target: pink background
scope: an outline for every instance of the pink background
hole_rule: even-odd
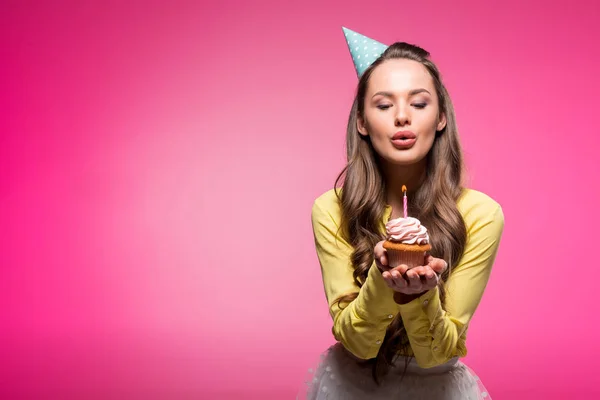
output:
[[[445,2],[231,2],[36,2],[4,1],[0,7],[0,111],[0,398],[118,398],[293,399],[308,369],[333,339],[309,222],[312,200],[328,189],[343,166],[345,125],[357,79],[341,28],[345,26],[387,44],[403,40],[424,46],[438,63],[454,101],[473,187],[500,201],[506,217],[505,233],[490,284],[471,326],[466,363],[479,373],[494,399],[579,398],[600,394],[592,379],[600,357],[596,245],[599,189],[598,124],[600,7],[596,1],[486,2],[478,0]]]

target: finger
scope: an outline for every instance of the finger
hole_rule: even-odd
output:
[[[387,267],[388,265],[387,251],[384,248],[384,252],[383,254],[380,258],[380,263],[385,266]]]
[[[420,279],[422,283],[425,283],[427,279],[433,277],[433,275],[435,275],[434,271],[428,266],[420,266],[412,269],[412,271],[413,271],[418,274]]]
[[[421,276],[426,274],[427,271],[432,269],[429,268],[431,267],[425,266],[418,266],[413,268],[410,270]]]
[[[437,276],[436,272],[430,267],[428,266],[425,267],[424,275],[426,279],[430,279],[438,277]]]
[[[394,270],[398,272],[401,276],[404,276],[409,269],[409,267],[408,266],[404,264],[400,264],[400,265],[394,268]]]
[[[388,271],[384,271],[382,274],[382,276],[387,286],[393,289],[394,289],[395,285],[394,280],[390,272]]]
[[[381,241],[376,244],[376,245],[374,249],[374,259],[378,268],[382,271],[389,269],[387,256],[387,252],[383,247],[383,242],[385,241]]]
[[[386,282],[393,283],[393,278],[390,271],[384,271],[383,273],[382,271],[382,276]]]
[[[406,275],[408,279],[408,283],[409,283],[408,287],[417,291],[421,290],[422,286],[422,284],[419,275],[414,271],[413,270],[414,268],[407,271]]]
[[[424,289],[427,290],[435,288],[438,284],[438,282],[439,278],[437,274],[434,273],[433,272],[431,277],[427,277],[425,282],[424,285]]]
[[[396,290],[400,290],[405,289],[408,285],[408,283],[397,270],[392,270],[391,273],[395,287]]]
[[[430,260],[428,264],[436,273],[441,274],[444,272],[447,267],[447,263],[445,260],[437,258],[432,258],[432,260]]]
[[[442,272],[440,272],[440,274],[445,272],[449,267],[449,265],[447,261],[443,260],[442,261],[444,262],[444,266],[442,268]]]
[[[423,273],[423,267],[421,266],[416,266],[418,267],[414,267],[409,270],[411,273],[411,277],[414,273],[420,280]],[[408,275],[408,270],[407,272],[407,277]]]
[[[379,259],[383,254],[385,250],[383,246],[384,241],[381,241],[377,243],[374,249],[374,255],[376,259]]]
[[[422,267],[424,268],[422,269],[423,273],[422,275],[428,278],[431,277],[432,277],[436,274],[434,270],[428,265]]]

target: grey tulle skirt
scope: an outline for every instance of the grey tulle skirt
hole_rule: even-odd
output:
[[[405,359],[400,356],[379,387],[373,380],[370,363],[357,359],[338,342],[321,355],[319,365],[315,368],[309,369],[303,388],[298,394],[297,399],[324,400],[356,400],[360,399],[383,400],[492,400],[490,396],[479,378],[467,365],[460,361],[457,357],[442,365],[426,369],[420,368],[412,357],[409,363],[404,378],[401,380],[405,365]]]

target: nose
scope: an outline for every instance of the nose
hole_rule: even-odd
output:
[[[408,112],[407,107],[406,107],[402,105],[398,105],[397,110],[398,110],[395,117],[395,126],[403,126],[410,123],[410,117]]]

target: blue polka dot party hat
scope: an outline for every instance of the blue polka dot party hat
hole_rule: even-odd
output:
[[[369,66],[386,50],[388,46],[367,37],[359,33],[353,31],[345,27],[342,27],[355,67],[358,77],[360,77]]]

